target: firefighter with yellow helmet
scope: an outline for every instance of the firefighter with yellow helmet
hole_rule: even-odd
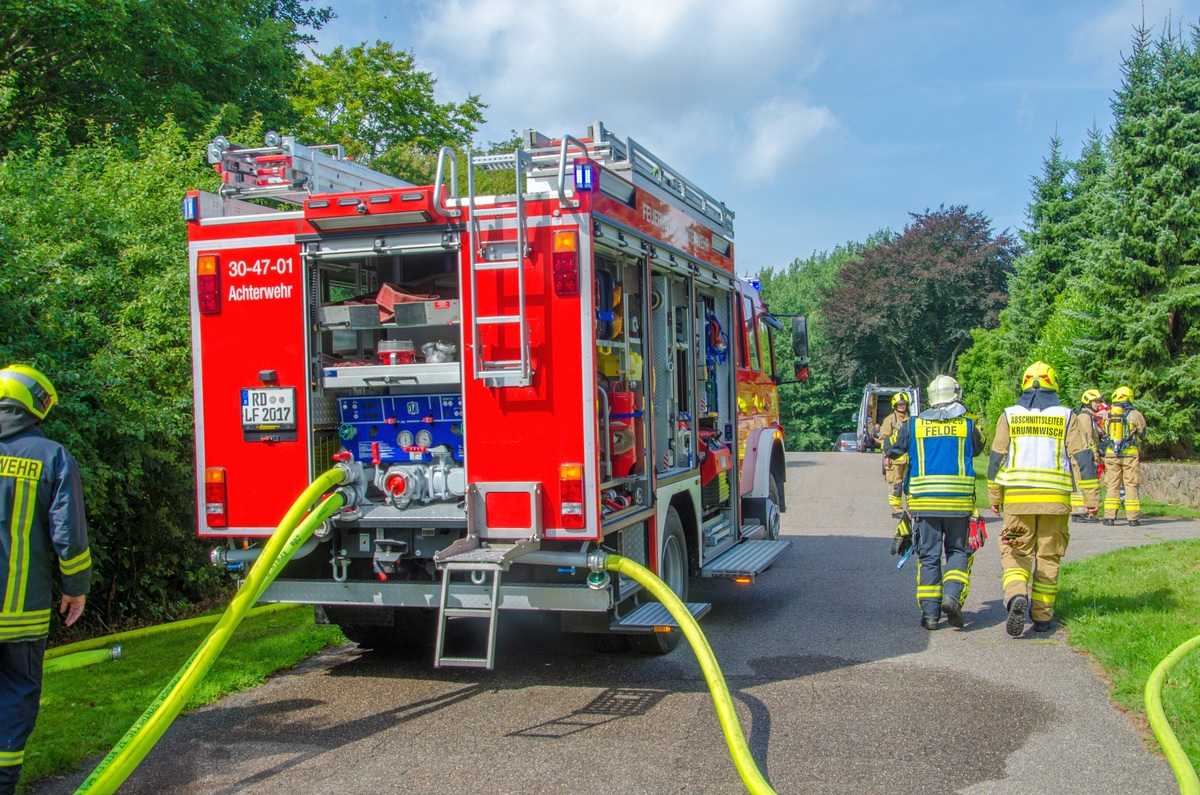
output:
[[[1058,588],[1059,563],[1069,544],[1070,495],[1072,490],[1072,461],[1079,466],[1078,486],[1082,490],[1088,515],[1095,516],[1099,506],[1099,487],[1095,461],[1084,422],[1059,400],[1057,375],[1051,366],[1040,361],[1028,367],[1023,376],[1021,397],[998,418],[988,469],[989,504],[994,512],[1002,515],[1001,552],[1007,621],[1005,630],[1015,638],[1024,632],[1027,609],[1037,632],[1049,631]]]
[[[895,442],[900,429],[910,421],[909,408],[909,396],[902,391],[893,395],[891,401],[892,411],[884,420],[877,434],[878,440],[885,450],[884,463],[884,476],[888,486],[888,499],[893,518],[899,518],[903,511],[903,491],[905,479],[908,473],[910,461],[907,454],[895,459],[889,458],[886,454],[886,448]]]
[[[1090,446],[1096,461],[1100,461],[1099,443],[1102,424],[1103,396],[1099,389],[1091,388],[1082,393],[1076,415],[1087,431]],[[1072,459],[1072,470],[1076,486],[1071,495],[1071,520],[1092,523],[1099,521],[1097,517],[1088,515],[1085,506],[1083,494],[1078,485],[1080,477],[1077,463]]]
[[[37,720],[45,648],[51,619],[52,580],[58,575],[63,593],[59,609],[69,627],[82,615],[92,575],[81,484],[77,463],[62,446],[46,437],[39,426],[58,399],[52,383],[40,372],[23,364],[0,369],[0,522],[0,657],[0,795],[15,792],[23,762],[25,743]]]
[[[1105,431],[1100,441],[1105,469],[1105,481],[1106,489],[1103,524],[1113,526],[1121,501],[1121,488],[1124,487],[1124,501],[1127,518],[1131,526],[1140,526],[1139,471],[1140,461],[1139,444],[1144,438],[1147,428],[1146,420],[1143,414],[1133,406],[1134,394],[1128,386],[1120,386],[1113,392]]]

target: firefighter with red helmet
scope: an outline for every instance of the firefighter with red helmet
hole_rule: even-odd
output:
[[[1105,477],[1106,493],[1104,503],[1104,525],[1113,525],[1121,502],[1121,488],[1124,487],[1124,502],[1127,518],[1131,526],[1140,526],[1140,502],[1138,490],[1140,485],[1140,462],[1139,443],[1145,436],[1147,425],[1144,415],[1133,406],[1133,391],[1127,386],[1121,386],[1113,392],[1108,418],[1101,444],[1106,472]]]
[[[57,573],[63,590],[59,612],[64,613],[66,626],[73,625],[83,611],[92,575],[80,475],[75,461],[62,446],[46,437],[39,425],[58,400],[53,384],[40,372],[25,365],[12,365],[0,371],[0,522],[0,629],[0,795],[15,792],[24,759],[24,746],[38,715],[44,655],[51,618],[52,582]]]
[[[1099,443],[1102,424],[1100,413],[1103,407],[1103,395],[1098,389],[1090,388],[1082,393],[1076,415],[1087,431],[1089,443],[1096,461],[1100,461]],[[1092,523],[1099,521],[1098,517],[1087,515],[1083,494],[1078,485],[1080,478],[1078,464],[1072,459],[1072,468],[1075,484],[1071,497],[1071,520]]]
[[[1040,360],[1026,369],[1022,379],[1022,395],[998,419],[988,469],[989,504],[994,512],[1002,515],[1001,552],[1008,634],[1017,638],[1023,633],[1028,609],[1036,632],[1049,631],[1058,588],[1059,563],[1069,544],[1070,495],[1072,490],[1072,460],[1079,465],[1079,481],[1088,515],[1095,516],[1099,506],[1099,488],[1095,460],[1084,421],[1059,401],[1057,376],[1053,368]]]
[[[888,499],[893,518],[899,518],[903,511],[903,494],[904,482],[909,470],[910,461],[907,453],[896,459],[889,458],[885,452],[884,461],[884,474],[888,487]],[[898,392],[892,396],[891,403],[893,411],[883,420],[877,435],[877,440],[884,449],[895,443],[900,429],[910,421],[909,408],[909,396],[904,392]]]

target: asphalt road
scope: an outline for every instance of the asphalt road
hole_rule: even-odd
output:
[[[715,604],[702,624],[726,675],[744,728],[763,772],[779,793],[1176,793],[1172,772],[1141,731],[1110,703],[1105,686],[1087,659],[1071,650],[1061,630],[1011,640],[1005,633],[995,519],[988,545],[976,558],[964,629],[922,630],[914,596],[915,562],[898,572],[888,551],[892,529],[877,455],[791,454],[783,531],[796,545],[749,589],[724,581],[693,581],[690,598]],[[179,719],[124,786],[126,793],[573,793],[734,793],[744,791],[729,757],[698,665],[685,644],[666,657],[594,654],[580,637],[558,633],[534,616],[504,615],[496,671],[433,670],[428,648],[395,658],[349,646],[323,654],[265,684]],[[1141,528],[1075,525],[1068,560],[1120,547],[1200,535],[1200,521],[1146,520]],[[84,778],[85,772],[38,787],[37,793],[71,792]]]

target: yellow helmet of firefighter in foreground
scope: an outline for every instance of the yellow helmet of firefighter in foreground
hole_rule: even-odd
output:
[[[1035,387],[1057,392],[1058,388],[1057,374],[1053,368],[1045,362],[1037,361],[1031,365],[1025,370],[1021,385],[1022,391]]]
[[[904,392],[896,392],[891,399],[891,405],[894,410],[899,403],[903,403],[907,406],[909,402],[909,396]]]
[[[0,370],[0,405],[17,405],[27,410],[40,420],[44,419],[52,407],[58,402],[57,393],[49,379],[36,369],[25,365],[15,364]]]
[[[1113,392],[1112,399],[1114,403],[1119,402],[1132,402],[1134,398],[1134,394],[1130,388],[1126,386],[1120,386]]]
[[[1081,405],[1087,405],[1093,402],[1101,400],[1103,396],[1100,390],[1093,388],[1094,389],[1089,389],[1084,392],[1081,397]]]

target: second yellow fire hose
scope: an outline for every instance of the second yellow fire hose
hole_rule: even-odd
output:
[[[1169,670],[1190,652],[1200,647],[1200,636],[1196,636],[1178,647],[1158,664],[1147,681],[1144,693],[1147,716],[1154,733],[1175,775],[1182,795],[1200,795],[1200,779],[1186,752],[1170,727],[1162,704],[1161,690]]]
[[[741,729],[727,685],[715,656],[695,619],[684,604],[663,581],[638,563],[618,555],[608,555],[605,561],[605,568],[633,579],[660,601],[676,620],[693,650],[708,684],[727,745],[738,773],[751,795],[776,795],[774,791],[758,769]]]

